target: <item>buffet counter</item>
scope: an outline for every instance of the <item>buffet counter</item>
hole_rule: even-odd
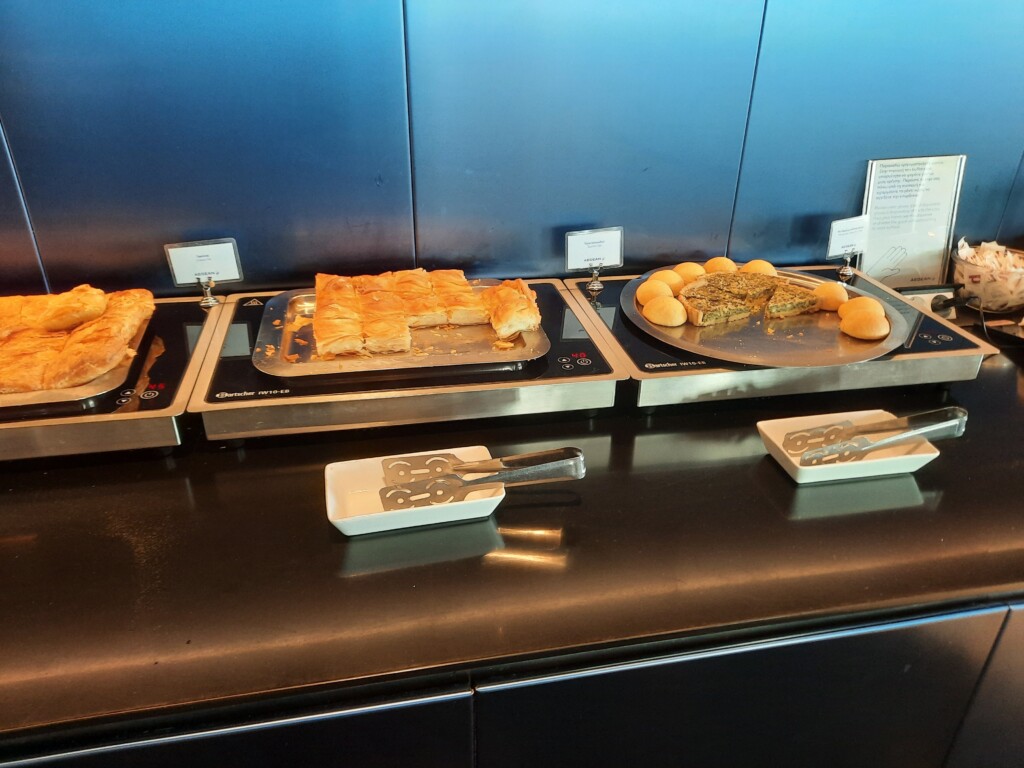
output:
[[[583,658],[596,663],[849,625],[1008,605],[1024,593],[1024,481],[1016,442],[1024,431],[1024,372],[1002,353],[986,360],[976,381],[639,409],[625,404],[603,411],[209,442],[194,421],[180,448],[10,462],[0,465],[0,703],[0,758],[13,759],[142,736],[158,725],[163,733],[305,707],[305,697],[361,697],[376,684],[396,692],[452,683],[469,687],[524,673],[556,671]],[[334,461],[481,444],[497,456],[574,445],[585,453],[588,474],[582,481],[510,489],[491,519],[465,525],[349,539],[333,528],[325,516],[324,466]],[[754,425],[758,420],[873,408],[901,413],[958,404],[970,413],[965,435],[936,444],[941,455],[913,475],[798,487],[766,453]]]

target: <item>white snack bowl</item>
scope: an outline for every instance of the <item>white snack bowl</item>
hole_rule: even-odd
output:
[[[504,487],[474,490],[464,500],[398,510],[385,510],[378,494],[384,485],[382,461],[399,456],[451,453],[466,462],[491,459],[490,450],[484,446],[468,446],[369,458],[328,464],[325,469],[325,483],[327,516],[331,523],[345,535],[354,536],[391,530],[466,521],[488,517],[505,497]]]
[[[1006,266],[1000,267],[993,264],[979,264],[964,258],[956,248],[952,253],[952,260],[954,267],[953,282],[964,286],[961,290],[963,296],[976,301],[980,309],[987,312],[1008,313],[1021,309],[1024,305],[1024,252],[1006,248]],[[1008,266],[1010,263],[1023,265],[1016,268]]]
[[[914,472],[938,456],[939,452],[928,440],[921,438],[897,444],[868,453],[863,459],[811,466],[800,465],[800,455],[790,456],[782,445],[785,435],[795,431],[848,421],[856,425],[867,424],[894,418],[893,414],[883,410],[865,410],[763,421],[757,423],[757,427],[765,446],[769,453],[797,483],[810,483],[909,473]],[[873,440],[883,435],[867,436]]]

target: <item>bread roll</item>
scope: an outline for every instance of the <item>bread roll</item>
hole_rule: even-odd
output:
[[[636,296],[636,300],[641,306],[645,305],[653,299],[662,296],[672,297],[673,293],[671,288],[666,282],[650,278],[637,287]]]
[[[747,273],[764,274],[772,276],[777,276],[777,270],[771,263],[763,259],[754,259],[742,266],[739,271],[743,273]]]
[[[685,284],[684,279],[672,269],[665,269],[653,273],[649,279],[656,280],[666,283],[671,288],[673,297],[678,294]]]
[[[864,310],[884,318],[885,314],[884,306],[876,299],[866,296],[858,296],[840,305],[837,310],[840,318],[845,318],[848,313]]]
[[[884,315],[880,316],[868,308],[848,312],[840,321],[840,330],[851,337],[864,340],[878,340],[886,338],[890,331],[889,321]]]
[[[725,256],[718,256],[710,259],[704,264],[705,270],[710,273],[719,272],[735,272],[739,269],[733,260]]]
[[[643,306],[642,313],[645,318],[654,324],[671,327],[682,326],[686,321],[686,312],[682,304],[675,298],[668,296],[661,296],[653,299]]]
[[[849,295],[845,288],[842,284],[835,282],[824,283],[816,287],[813,292],[819,298],[819,308],[826,311],[837,311],[841,305],[849,301]]]
[[[702,276],[706,274],[706,270],[701,264],[694,262],[684,262],[675,266],[673,270],[683,278],[685,284],[688,284],[698,279]]]

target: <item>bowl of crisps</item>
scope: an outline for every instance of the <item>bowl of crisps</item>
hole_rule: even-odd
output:
[[[962,237],[952,255],[954,283],[962,285],[961,294],[968,301],[968,305],[987,312],[1013,312],[1024,308],[1024,251],[1015,250],[994,242],[983,242],[977,246],[970,246]]]

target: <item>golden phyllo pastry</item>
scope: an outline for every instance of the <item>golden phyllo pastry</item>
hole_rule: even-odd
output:
[[[374,353],[385,353],[406,352],[411,349],[411,334],[401,299],[397,294],[380,291],[360,295],[360,307],[362,315],[364,344],[367,352]]]
[[[396,316],[381,316],[364,321],[363,329],[365,348],[368,353],[398,353],[411,351],[411,335],[409,326],[404,317]]]
[[[10,334],[0,343],[0,394],[23,393],[43,390],[47,388],[44,383],[47,368],[57,360],[67,339],[67,334],[59,332],[47,332],[22,326]]]
[[[387,292],[395,289],[395,280],[394,273],[390,272],[385,272],[378,275],[362,275],[352,278],[353,283],[358,293]]]
[[[0,303],[0,394],[69,388],[86,384],[111,370],[136,352],[129,345],[156,308],[149,290],[135,289],[108,294],[88,286],[79,286],[65,293],[49,296],[5,297]]]
[[[417,328],[432,327],[445,324],[448,320],[444,303],[435,293],[399,293],[398,296],[403,306],[408,323],[411,328]]]
[[[411,270],[404,270],[393,273],[393,291],[404,294],[414,294],[429,295],[433,293],[433,289],[432,284],[427,272],[421,268]]]
[[[474,325],[485,324],[489,322],[490,316],[481,296],[467,287],[463,290],[448,290],[441,293],[440,298],[444,306],[447,322],[453,325]]]
[[[80,285],[65,293],[54,296],[39,318],[39,326],[45,331],[62,331],[71,329],[99,317],[107,309],[108,297],[105,292],[87,285]]]
[[[401,299],[397,294],[379,291],[369,293],[360,294],[360,310],[364,319],[388,317],[404,317],[405,313]]]
[[[58,359],[47,368],[43,381],[45,389],[56,389],[82,385],[109,371],[129,355],[135,355],[129,345],[143,323],[150,318],[155,308],[152,293],[141,288],[110,293],[105,311],[97,318],[79,326],[71,332]]]
[[[522,279],[504,281],[500,285],[489,287],[483,291],[482,297],[490,316],[490,322],[498,338],[504,340],[513,338],[525,331],[537,330],[542,319],[536,301],[536,295]]]
[[[488,324],[495,309],[503,319],[499,329],[494,325],[500,339],[509,339],[525,330],[535,330],[541,323],[535,295],[522,280],[507,281],[494,289],[474,289],[461,270],[453,269],[429,271],[414,269],[348,278],[323,274],[317,274],[313,329],[319,355],[327,360],[337,354],[409,352],[412,347],[411,328],[428,328],[447,324],[460,326]]]
[[[470,288],[469,283],[463,271],[458,269],[444,269],[440,270],[433,270],[428,273],[434,291],[439,293],[456,288]]]
[[[351,278],[329,275],[321,273],[316,275],[316,302],[312,325],[318,353],[321,357],[328,358],[342,354],[352,354],[360,352],[364,347],[360,300]]]

